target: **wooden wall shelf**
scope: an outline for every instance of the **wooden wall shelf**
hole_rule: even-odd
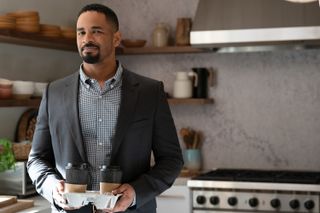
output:
[[[0,107],[28,107],[35,108],[39,107],[41,100],[41,98],[32,98],[30,99],[16,99],[0,100]],[[211,99],[196,99],[198,98],[191,99],[193,98],[187,99],[181,99],[170,98],[169,97],[168,102],[170,105],[178,105],[183,104],[192,105],[196,105],[213,104],[215,100]]]
[[[182,104],[195,105],[214,104],[214,100],[210,98],[211,99],[194,98],[185,98],[187,99],[183,98],[181,99],[175,98],[169,98],[168,101],[169,104],[174,105]]]
[[[15,44],[27,46],[46,48],[53,49],[69,51],[77,51],[76,45],[76,41],[74,39],[58,38],[51,38],[42,36],[36,33],[26,33],[7,30],[0,30],[0,42],[5,43]]]
[[[75,39],[57,38],[48,38],[36,33],[26,33],[9,30],[0,30],[0,43],[7,43],[28,46],[61,50],[67,51],[71,51],[76,52],[77,50],[76,43]],[[117,48],[117,54],[123,55],[146,54],[167,54],[198,53],[202,53],[208,51],[200,48],[196,48],[189,46],[169,46],[167,47],[154,47],[132,48],[123,48],[121,47]],[[41,99],[37,99],[17,100],[0,100],[0,107],[39,107]],[[176,99],[170,98],[168,100],[169,104],[175,105],[182,104],[190,104],[195,105],[211,104],[214,102],[213,99]]]
[[[130,55],[137,54],[173,54],[192,53],[202,53],[206,51],[204,49],[196,48],[189,46],[168,46],[166,47],[152,47],[132,48],[121,48],[121,46],[118,50],[118,54]]]
[[[32,98],[30,99],[16,99],[0,100],[0,107],[25,107],[38,108],[40,104],[41,100],[40,98]]]
[[[0,30],[0,42],[3,43],[17,44],[20,45],[36,47],[54,49],[60,50],[77,52],[76,41],[75,39],[57,38],[53,38],[45,37],[36,33],[27,33],[19,32],[8,30]],[[132,48],[125,48],[121,47],[117,48],[117,54],[122,55],[145,54],[163,54],[186,53],[199,53],[207,51],[200,48],[196,48],[189,46],[169,46],[167,47],[154,47]]]

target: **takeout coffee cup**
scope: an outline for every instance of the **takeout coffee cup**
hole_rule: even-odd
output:
[[[65,183],[65,187],[64,192],[67,193],[74,192],[81,193],[85,193],[87,188],[87,184],[75,184]]]
[[[100,184],[100,192],[101,194],[105,193],[109,193],[113,190],[121,185],[122,173],[119,166],[108,166],[103,165],[100,170],[101,177]]]
[[[72,163],[68,163],[68,164],[66,167],[66,176],[65,187],[64,192],[77,192],[79,193],[84,192],[82,193],[86,192],[87,187],[88,175],[87,165],[85,164],[81,164],[80,166],[71,164]]]

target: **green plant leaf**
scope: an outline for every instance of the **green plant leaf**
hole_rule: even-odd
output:
[[[10,140],[3,138],[1,138],[0,141],[0,172],[2,172],[9,169],[14,168],[15,164],[15,159],[12,148],[12,144]]]

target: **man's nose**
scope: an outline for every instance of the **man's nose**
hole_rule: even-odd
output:
[[[86,33],[83,39],[82,43],[86,43],[94,41],[93,40],[93,38],[92,33]]]

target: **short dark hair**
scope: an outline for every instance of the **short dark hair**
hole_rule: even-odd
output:
[[[103,13],[105,15],[106,19],[106,20],[110,22],[115,31],[118,31],[119,29],[119,22],[116,13],[110,8],[104,5],[100,4],[90,4],[83,7],[78,14],[78,18],[83,13],[89,11],[95,11],[99,13]]]

